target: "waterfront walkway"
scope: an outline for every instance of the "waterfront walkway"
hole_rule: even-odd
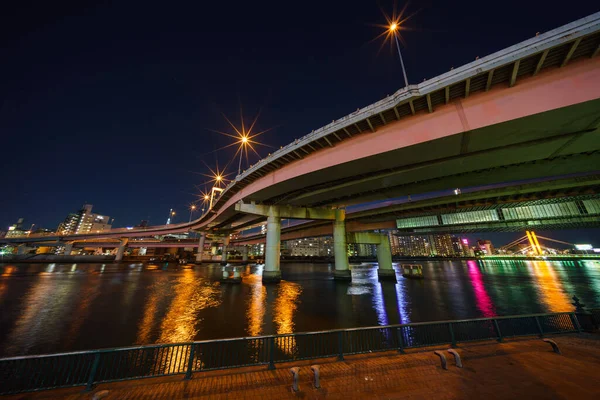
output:
[[[549,337],[559,345],[562,354],[555,354],[550,345],[537,338],[517,339],[499,343],[489,341],[461,344],[456,349],[461,356],[464,368],[456,368],[452,355],[446,352],[447,346],[409,350],[406,355],[390,352],[346,357],[344,361],[327,359],[278,364],[276,370],[268,371],[266,366],[197,373],[192,380],[184,381],[181,375],[177,376],[102,384],[89,393],[82,392],[82,387],[6,396],[5,399],[91,399],[98,394],[104,395],[103,399],[198,399],[202,398],[225,399],[351,399],[464,399],[469,398],[504,399],[600,399],[600,335],[582,334]],[[311,367],[314,363],[321,366],[321,389],[313,389]],[[291,390],[292,380],[289,367],[300,366],[299,392],[295,393]],[[432,352],[437,349],[442,349],[448,359],[448,370],[443,370],[438,357]]]

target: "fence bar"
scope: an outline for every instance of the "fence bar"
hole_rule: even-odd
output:
[[[451,339],[451,347],[456,347],[456,342],[453,328],[453,324],[452,323],[448,323],[448,326]]]
[[[503,340],[502,334],[500,328],[496,319],[493,320],[494,326],[494,327],[496,331],[498,337],[497,341],[500,342],[504,341]]]
[[[275,337],[270,337],[268,343],[269,358],[269,362],[268,369],[270,370],[274,370],[275,368],[274,360],[275,344]]]
[[[402,331],[402,327],[398,327],[396,330],[397,334],[398,344],[398,352],[401,353],[405,353],[404,350],[404,341]]]
[[[535,320],[539,331],[540,337],[543,337],[544,335],[542,327],[540,323],[539,318],[538,316],[535,316]]]
[[[191,379],[192,375],[194,361],[195,351],[195,346],[196,345],[192,344],[189,356],[187,371],[184,379],[188,380]]]
[[[343,340],[343,331],[339,331],[338,334],[338,359],[339,361],[343,361],[344,359],[344,353],[343,349],[344,345]]]
[[[91,368],[86,387],[85,391],[90,391],[93,389],[93,385],[96,374],[100,361],[100,356],[101,356],[99,352],[96,352],[93,363]]]
[[[579,333],[583,332],[582,331],[582,329],[580,325],[576,314],[574,313],[570,313],[569,315],[575,328],[576,328]]]

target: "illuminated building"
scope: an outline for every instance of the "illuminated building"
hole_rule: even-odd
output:
[[[263,256],[264,254],[265,244],[263,243],[259,243],[261,244],[254,244],[250,246],[249,251],[249,255],[254,256]]]
[[[73,234],[80,234],[100,232],[112,229],[109,221],[110,217],[97,214],[91,212],[93,205],[89,204],[84,204],[81,210],[75,213],[70,213],[59,226],[57,232],[64,235]]]
[[[319,237],[315,238],[307,238],[295,240],[290,240],[282,243],[282,251],[291,256],[302,256],[306,257],[325,256],[331,256],[333,253],[333,242],[331,237]]]
[[[388,232],[388,236],[390,243],[391,251],[392,255],[399,255],[400,253],[400,248],[399,239],[397,235],[395,234],[399,231],[395,230],[394,230]]]
[[[24,219],[20,217],[16,223],[8,227],[8,230],[5,235],[6,238],[10,238],[28,236],[30,233],[30,231],[23,228],[23,223]]]
[[[429,241],[432,245],[432,252],[434,255],[447,257],[454,256],[455,254],[454,248],[451,235],[447,234],[443,234],[439,235],[430,235]]]
[[[376,256],[376,245],[370,244],[350,243],[352,244],[348,244],[349,250],[349,254],[352,256],[371,257]]]
[[[479,248],[483,253],[487,255],[491,255],[494,254],[494,248],[490,240],[479,240],[478,239],[477,244]]]
[[[431,244],[426,236],[412,236],[398,236],[398,244],[399,254],[405,256],[428,256],[432,255],[432,248]]]

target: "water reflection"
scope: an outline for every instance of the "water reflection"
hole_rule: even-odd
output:
[[[275,324],[277,334],[285,334],[294,332],[294,315],[298,307],[298,298],[302,291],[302,287],[298,284],[282,280],[279,285],[277,296],[273,308],[273,320]],[[276,340],[278,346],[285,354],[290,354],[294,351],[295,345],[295,338],[283,338]]]
[[[396,294],[397,298],[397,304],[399,316],[399,323],[410,323],[410,310],[408,302],[405,296],[406,289],[405,287],[406,283],[406,279],[400,278],[395,285]]]
[[[243,277],[243,282],[250,286],[250,296],[247,309],[246,316],[248,324],[247,334],[251,336],[258,336],[263,333],[263,329],[266,303],[266,289],[262,283],[262,266],[256,274],[249,273]]]
[[[74,295],[77,287],[76,282],[69,276],[60,280],[52,279],[47,275],[39,275],[37,281],[22,301],[23,309],[6,341],[5,352],[9,354],[20,354],[27,353],[36,344],[44,343],[56,346],[62,339],[59,332],[63,332],[63,328],[70,314],[71,305],[75,303]]]
[[[385,305],[385,301],[384,297],[381,283],[378,282],[373,285],[373,305],[376,312],[379,325],[389,325],[389,321],[386,310]]]
[[[467,263],[470,280],[473,287],[477,307],[481,312],[483,317],[490,317],[497,316],[493,302],[488,294],[482,279],[482,274],[477,264],[474,260],[469,260]]]
[[[196,337],[198,330],[198,326],[202,321],[197,315],[199,310],[212,307],[218,307],[221,303],[219,296],[220,292],[217,285],[208,283],[204,280],[197,277],[192,270],[185,269],[174,288],[175,295],[166,314],[162,320],[158,342],[163,343],[171,343],[192,341]]]
[[[477,317],[572,310],[570,296],[577,295],[588,308],[600,308],[600,262],[530,262],[501,260],[481,262],[428,262],[423,264],[424,280],[413,280],[400,277],[397,283],[380,282],[372,265],[355,266],[352,272],[353,282],[333,282],[331,266],[319,264],[285,264],[281,266],[286,279],[279,285],[262,286],[260,267],[246,268],[241,285],[220,285],[220,267],[211,265],[181,270],[175,265],[144,266],[115,264],[77,264],[74,273],[72,264],[25,264],[0,266],[0,356],[168,342],[180,342],[230,337],[253,336],[353,327]],[[292,351],[295,344],[288,341],[285,350],[282,343],[276,343],[283,353]]]
[[[539,298],[546,307],[549,312],[559,312],[572,310],[568,295],[564,292],[562,284],[558,279],[553,267],[547,261],[526,261],[529,271],[533,270],[532,275],[536,284],[536,287]]]
[[[145,301],[145,307],[143,316],[141,322],[139,323],[136,343],[141,345],[153,342],[151,341],[151,335],[155,328],[158,311],[158,304],[161,299],[165,299],[169,295],[170,287],[167,283],[167,276],[158,275],[155,277],[156,281],[149,289],[150,294]]]

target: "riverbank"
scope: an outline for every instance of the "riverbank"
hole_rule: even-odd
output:
[[[600,335],[588,334],[574,334],[550,337],[559,345],[561,354],[554,353],[550,345],[539,339],[514,339],[503,343],[483,342],[461,344],[456,350],[460,355],[463,368],[458,368],[446,347],[427,347],[401,354],[394,352],[348,356],[341,362],[333,358],[277,364],[277,370],[267,370],[265,366],[196,373],[191,380],[183,380],[182,375],[105,384],[100,384],[87,394],[79,387],[3,397],[12,400],[28,398],[37,400],[60,398],[75,400],[91,399],[102,393],[105,399],[199,399],[203,398],[226,399],[291,399],[295,398],[320,399],[376,398],[380,399],[399,398],[423,399],[432,398],[457,399],[472,398],[505,399],[523,398],[532,399],[563,398],[591,399],[600,398],[600,388],[597,384],[597,371],[600,366]],[[298,392],[292,392],[291,367],[299,367]],[[310,366],[315,364],[320,366],[320,389],[313,386],[314,379]],[[442,368],[440,360],[433,350],[439,350],[446,356],[448,363],[447,370]]]

